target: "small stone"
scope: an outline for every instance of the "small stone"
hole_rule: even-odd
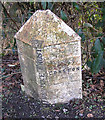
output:
[[[84,77],[87,78],[89,78],[89,76]]]
[[[75,116],[75,118],[78,118],[78,116]]]
[[[64,108],[63,111],[65,114],[68,110]]]
[[[21,84],[21,89],[24,93],[25,92],[25,88],[24,85]]]
[[[43,101],[43,104],[48,104],[48,102],[47,101]]]
[[[15,67],[15,65],[9,64],[7,65],[10,67]]]
[[[78,115],[82,117],[84,115],[81,113]]]
[[[55,107],[54,103],[52,106]]]
[[[28,98],[28,101],[30,101],[30,98]]]
[[[51,116],[49,115],[48,114],[47,118],[51,119]]]
[[[32,105],[35,105],[35,103],[32,103]]]
[[[60,118],[57,116],[55,116],[55,119],[58,120]]]
[[[45,118],[45,116],[42,116],[42,118]]]

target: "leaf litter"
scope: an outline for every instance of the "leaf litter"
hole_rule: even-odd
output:
[[[62,118],[105,118],[104,111],[105,113],[105,106],[103,102],[104,102],[105,96],[104,89],[105,75],[104,71],[101,71],[101,73],[92,76],[91,72],[84,70],[82,71],[83,87],[83,98],[82,100],[78,99],[69,100],[71,101],[69,103],[61,104],[53,104],[53,105],[45,103],[42,101],[35,100],[32,98],[26,95],[25,94],[25,93],[21,91],[21,86],[23,85],[23,81],[22,76],[20,72],[20,66],[18,56],[17,54],[13,55],[11,54],[7,54],[9,55],[3,56],[2,61],[2,71],[0,74],[2,74],[2,83],[0,87],[0,91],[2,88],[2,110],[3,118],[42,118],[46,119],[48,118],[52,119],[53,118],[57,119]]]

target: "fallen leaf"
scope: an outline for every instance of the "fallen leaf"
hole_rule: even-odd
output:
[[[83,95],[86,97],[88,94],[86,91],[83,91]]]
[[[55,110],[56,112],[60,112],[60,110]]]
[[[100,80],[100,86],[103,87],[104,87],[104,83],[103,80]]]
[[[84,110],[80,110],[80,113],[83,114]]]
[[[90,113],[88,114],[87,115],[88,118],[93,117],[93,114]]]
[[[90,85],[90,86],[93,90],[95,87],[95,85]]]

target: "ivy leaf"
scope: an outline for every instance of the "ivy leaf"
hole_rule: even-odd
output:
[[[60,12],[62,20],[67,20],[67,16],[65,12],[61,10],[61,12]]]
[[[103,59],[103,68],[105,68],[105,59]]]
[[[87,61],[87,65],[90,69],[92,65],[92,62],[89,60]]]
[[[92,67],[92,73],[98,73],[102,66],[103,60],[103,51],[101,51],[99,55],[98,53],[98,55],[93,62]]]
[[[96,39],[94,46],[96,52],[99,53],[102,51],[101,44],[99,39]]]
[[[50,2],[48,2],[48,9],[52,10],[53,8],[53,4]]]
[[[84,23],[84,27],[88,27],[93,28],[93,27],[94,26],[89,23]]]
[[[28,19],[32,16],[31,9],[28,11]]]
[[[41,4],[44,10],[45,10],[47,5],[46,6],[46,2],[41,2]]]
[[[103,7],[102,10],[103,13],[105,13],[105,7]]]
[[[79,5],[78,4],[74,2],[73,4],[75,8],[75,9],[79,11],[80,9]]]
[[[103,36],[102,41],[105,46],[105,37],[104,38]]]
[[[82,38],[82,41],[85,41],[85,36],[83,32],[82,33],[82,29],[79,29],[78,35]]]

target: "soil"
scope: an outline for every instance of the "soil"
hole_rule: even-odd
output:
[[[16,53],[14,55],[10,54],[3,56],[2,61],[1,67],[2,67],[1,71],[2,79],[2,84],[0,87],[1,89],[2,87],[2,118],[6,119],[10,118],[13,120],[16,118],[20,119],[25,118],[25,119],[32,118],[37,119],[41,118],[46,119],[61,119],[66,118],[70,119],[77,118],[88,118],[93,119],[97,118],[102,120],[105,119],[105,105],[104,103],[105,95],[104,91],[105,73],[103,70],[99,73],[95,75],[92,75],[91,72],[84,70],[82,71],[83,89],[83,99],[76,99],[70,100],[70,102],[69,103],[61,104],[52,104],[54,105],[48,104],[42,101],[36,100],[26,95],[21,89],[21,84],[23,84],[22,74],[21,74],[19,61],[18,56]]]

